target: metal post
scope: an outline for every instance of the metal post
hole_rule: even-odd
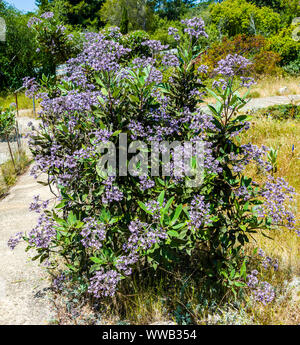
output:
[[[16,134],[16,138],[18,147],[19,154],[21,150],[21,148],[20,135],[18,125],[18,121],[16,117],[16,126],[15,130]],[[17,110],[17,117],[19,117],[18,102],[17,91],[15,91],[16,108]]]
[[[35,95],[33,95],[33,112],[36,117],[36,113],[35,100]]]

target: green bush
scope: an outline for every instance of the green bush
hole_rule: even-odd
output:
[[[33,35],[27,27],[28,16],[10,8],[3,8],[0,12],[0,17],[4,17],[7,26],[6,37],[6,41],[4,42],[0,41],[0,90],[15,90],[21,86],[22,86],[22,78],[23,78],[29,75],[35,76],[34,66],[37,57],[35,52],[36,46]]]
[[[274,35],[270,38],[271,44],[272,42],[271,47],[272,49],[280,54],[282,59],[281,64],[282,66],[287,65],[297,60],[299,56],[300,52],[300,43],[293,39],[293,32],[296,26],[292,25],[279,31],[279,33],[275,35]]]
[[[146,45],[142,45],[143,42],[145,42],[150,39],[150,37],[148,33],[142,30],[136,30],[138,31],[133,31],[123,36],[121,40],[122,45],[127,48],[131,49],[130,55],[131,57],[140,56],[147,56],[151,53],[149,49]]]
[[[279,29],[281,25],[281,19],[280,14],[275,12],[270,7],[258,7],[251,3],[245,0],[226,0],[220,3],[215,3],[210,6],[210,21],[223,35],[234,36],[238,34],[261,34],[265,36],[269,36],[276,33]]]
[[[279,120],[296,119],[300,119],[300,106],[292,104],[287,104],[289,105],[281,105],[271,106],[267,108],[260,110],[260,113],[264,116],[269,116],[275,119]]]
[[[283,67],[284,71],[290,75],[291,75],[296,77],[300,75],[300,52],[296,60],[292,61],[288,64],[284,66]]]

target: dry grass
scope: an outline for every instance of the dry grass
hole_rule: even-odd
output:
[[[23,116],[35,118],[36,116],[33,111],[33,101],[27,97],[26,98],[25,93],[18,93],[18,100],[19,116]],[[8,95],[4,95],[0,96],[0,107],[4,108],[8,108],[11,104],[16,102],[15,100],[15,96],[14,94],[10,94]],[[38,110],[39,105],[37,101],[36,100],[36,113],[39,109]]]
[[[242,141],[260,145],[265,145],[269,147],[278,148],[278,170],[274,177],[283,177],[295,188],[297,193],[296,202],[293,206],[298,222],[300,221],[300,121],[287,120],[283,121],[259,117],[254,117],[251,129],[243,135]],[[281,228],[273,231],[270,235],[274,240],[270,240],[260,235],[255,236],[256,242],[252,241],[252,246],[261,247],[269,257],[278,258],[280,270],[272,279],[272,284],[277,287],[284,286],[285,282],[290,280],[294,277],[300,277],[300,238],[291,230]],[[260,324],[299,324],[300,320],[300,303],[295,303],[288,294],[285,298],[277,299],[272,305],[264,307],[262,306],[253,308],[251,312]],[[253,167],[248,170],[248,174],[258,180],[263,181],[265,177],[257,174],[256,170]],[[292,144],[296,148],[292,153]]]
[[[26,155],[24,150],[19,151],[21,152],[15,152],[14,154],[15,168],[12,161],[10,160],[0,165],[0,199],[7,193],[10,187],[16,184],[18,176],[24,173],[29,165],[31,161]]]
[[[257,84],[252,87],[249,96],[252,98],[262,98],[275,96],[286,95],[300,95],[300,77],[271,77],[269,76],[257,81]],[[214,103],[215,99],[211,97],[207,97],[204,102]],[[279,89],[287,86],[287,91],[281,94],[279,93]],[[246,89],[240,89],[241,94],[242,94],[249,90]]]
[[[300,95],[300,77],[297,78],[293,77],[267,77],[259,81],[254,85],[251,91],[251,96],[254,98],[260,98],[273,96],[286,95]],[[279,89],[284,87],[288,87],[287,88],[286,92],[282,94],[279,93]]]

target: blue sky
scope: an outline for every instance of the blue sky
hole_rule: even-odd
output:
[[[18,9],[25,12],[32,11],[33,11],[38,8],[37,7],[35,4],[35,0],[5,0],[7,3],[13,5]],[[197,2],[201,2],[200,0]]]
[[[8,4],[13,5],[18,9],[25,12],[32,11],[33,11],[37,8],[35,4],[35,0],[5,0]]]

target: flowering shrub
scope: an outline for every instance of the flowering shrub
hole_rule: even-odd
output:
[[[209,105],[210,113],[204,111],[199,106],[204,89],[195,65],[195,59],[199,54],[198,40],[206,37],[203,21],[198,18],[182,22],[186,26],[184,39],[175,29],[169,32],[177,36],[178,48],[176,52],[164,52],[168,47],[155,40],[149,40],[143,43],[151,52],[150,57],[139,57],[129,63],[126,59],[131,50],[117,41],[106,39],[104,34],[88,33],[81,54],[67,62],[68,75],[49,92],[45,87],[39,91],[42,124],[31,136],[30,145],[36,163],[31,173],[37,177],[40,172],[48,173],[49,183],[58,202],[52,209],[37,196],[29,208],[41,214],[37,225],[31,232],[22,235],[29,249],[35,249],[40,260],[48,260],[50,269],[57,265],[57,256],[62,257],[67,268],[58,280],[61,288],[63,277],[76,281],[84,281],[85,291],[97,298],[114,295],[125,280],[129,280],[137,273],[153,274],[157,269],[180,270],[205,278],[217,287],[235,289],[245,285],[246,273],[243,248],[250,234],[277,225],[294,227],[294,219],[289,211],[284,192],[292,192],[283,181],[273,181],[261,186],[242,173],[249,163],[255,162],[265,171],[272,169],[266,158],[269,149],[250,145],[240,145],[236,139],[242,131],[249,128],[249,117],[236,114],[247,101],[237,93],[239,88],[254,83],[246,72],[251,62],[239,55],[229,55],[215,66],[216,80],[212,90],[206,90],[216,98],[216,105]],[[115,149],[119,164],[107,160],[107,169],[101,169],[99,163],[107,157],[98,147],[107,143],[107,150]],[[161,152],[156,161],[156,171],[139,157],[151,150]],[[167,150],[167,142],[190,143],[186,148]],[[174,74],[162,84],[162,72],[171,65]],[[187,171],[201,171],[201,183],[196,183],[198,175],[183,173]],[[280,203],[274,207],[278,189],[280,193]],[[20,238],[19,234],[10,243],[13,248]],[[187,157],[183,162],[179,157],[183,150]],[[201,152],[194,149],[197,144],[204,148]],[[204,71],[207,67],[201,66],[199,71]],[[134,173],[128,174],[127,169]]]
[[[37,17],[31,17],[28,22],[27,26],[34,32],[37,45],[38,46],[36,52],[40,54],[42,63],[50,68],[51,74],[55,73],[55,67],[67,61],[70,57],[78,52],[76,46],[78,44],[73,34],[68,33],[67,27],[61,25],[55,17],[53,12],[46,12]]]

